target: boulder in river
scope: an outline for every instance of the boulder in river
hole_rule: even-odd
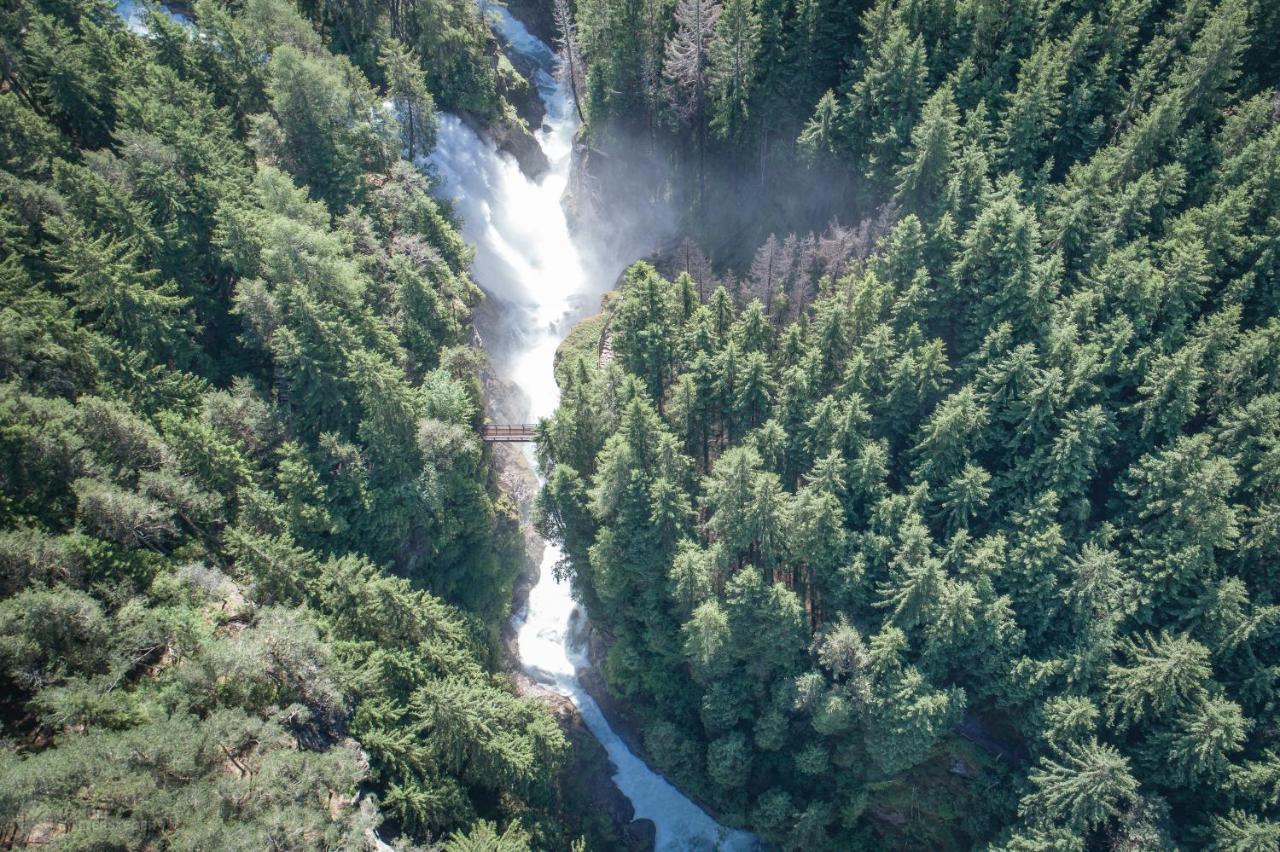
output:
[[[499,150],[509,154],[515,159],[522,173],[531,180],[537,180],[550,169],[550,163],[534,135],[516,117],[503,117],[487,122],[480,121],[476,116],[465,112],[460,115],[463,122],[479,136],[491,139]]]

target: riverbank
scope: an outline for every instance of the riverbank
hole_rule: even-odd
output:
[[[611,641],[602,631],[589,623],[584,640],[589,666],[582,668],[578,676],[583,688],[599,706],[614,732],[621,738],[631,752],[637,755],[656,773],[675,786],[675,781],[658,769],[645,744],[642,719],[629,705],[611,692],[602,672]],[[562,363],[580,358],[594,358],[598,368],[602,368],[613,356],[609,331],[622,279],[620,275],[612,289],[601,296],[599,313],[580,319],[564,338],[556,354],[557,378]],[[707,802],[682,786],[681,792],[719,822],[720,814]],[[658,264],[671,260],[671,249],[663,249],[641,259]]]
[[[528,611],[530,594],[541,579],[546,544],[533,527],[534,502],[540,485],[526,444],[495,444],[489,446],[496,484],[517,510],[525,558],[523,569],[513,587],[511,610],[515,616],[504,624],[501,644],[502,660],[516,693],[543,701],[550,709],[571,745],[570,759],[561,771],[558,785],[566,800],[563,811],[580,822],[575,828],[587,841],[590,849],[648,852],[655,847],[656,826],[648,819],[636,819],[634,805],[612,779],[617,770],[603,746],[597,741],[571,698],[538,682],[523,670],[517,631]],[[536,321],[529,313],[528,297],[522,291],[529,281],[517,279],[515,292],[496,292],[493,265],[481,266],[481,284],[489,284],[490,292],[473,317],[478,333],[477,342],[489,356],[481,371],[486,413],[491,422],[525,422],[531,419],[535,400],[511,377],[531,331],[523,324]],[[522,157],[499,142],[492,130],[473,127],[469,128],[515,158],[525,179],[534,184],[547,177],[548,156],[532,135],[526,140],[537,148],[535,157]],[[533,89],[539,64],[513,52],[517,46],[531,47],[517,32],[516,40],[505,34],[500,38],[518,71],[526,76]],[[533,269],[501,269],[502,274],[532,275]],[[476,212],[502,219],[503,211],[487,209]],[[527,14],[537,3],[525,3],[519,11]],[[563,197],[553,202],[563,210]],[[536,43],[531,48],[540,55],[541,49]],[[530,168],[530,159],[536,160],[536,168]],[[517,181],[509,173],[504,180]],[[507,220],[491,223],[501,227]]]
[[[596,228],[585,232],[567,201],[579,133],[571,96],[555,78],[556,56],[503,7],[486,6],[488,22],[534,72],[547,116],[535,138],[552,167],[536,180],[455,115],[443,115],[431,162],[441,179],[442,191],[462,219],[464,237],[476,250],[470,274],[489,297],[473,318],[490,363],[488,415],[502,422],[527,422],[552,415],[560,399],[555,374],[556,351],[574,324],[591,309],[629,260],[644,254],[659,240],[648,216],[630,223],[626,242]],[[587,615],[574,598],[568,579],[554,573],[561,552],[554,542],[543,545],[528,530],[536,486],[527,447],[490,450],[495,479],[520,509],[525,539],[525,578],[513,594],[516,613],[503,646],[514,688],[543,696],[561,719],[567,736],[581,745],[563,774],[570,837],[580,829],[595,831],[604,839],[591,839],[589,848],[746,849],[754,845],[750,836],[727,831],[628,748],[578,678],[591,665],[579,642]],[[634,199],[626,194],[600,198],[611,221],[632,219]]]
[[[534,504],[539,486],[534,468],[522,444],[489,444],[497,485],[517,509],[524,548],[524,568],[513,587],[511,610],[516,616],[504,624],[502,634],[502,662],[518,695],[535,698],[547,704],[571,746],[571,759],[561,772],[559,787],[569,801],[564,810],[581,818],[583,834],[595,842],[588,848],[649,852],[654,849],[655,827],[651,820],[635,818],[634,806],[612,779],[617,769],[588,728],[573,700],[542,685],[522,671],[517,638],[517,621],[528,605],[530,592],[540,579],[546,544],[533,527]],[[493,422],[522,422],[529,408],[529,399],[512,381],[502,378],[487,361],[480,372],[488,418]]]

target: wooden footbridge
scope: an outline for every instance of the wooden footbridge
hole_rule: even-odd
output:
[[[536,439],[537,424],[487,424],[482,429],[482,441],[492,443],[531,442]]]

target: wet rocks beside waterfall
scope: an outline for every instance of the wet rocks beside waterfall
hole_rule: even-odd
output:
[[[538,698],[548,705],[571,746],[569,763],[561,770],[560,785],[583,824],[579,828],[585,836],[609,839],[606,848],[626,849],[630,852],[649,852],[655,848],[656,826],[648,819],[636,819],[633,805],[611,780],[616,770],[604,749],[586,727],[575,705],[567,698],[540,685],[521,670],[515,628],[509,621],[503,628],[503,649],[506,666],[518,695]],[[491,448],[494,468],[500,487],[518,509],[525,548],[525,569],[513,588],[513,611],[519,612],[526,606],[531,588],[537,583],[545,544],[532,528],[532,509],[538,486],[534,471],[520,444],[492,444]],[[486,362],[480,374],[486,401],[486,413],[491,420],[502,422],[522,421],[529,402],[519,387],[499,376]]]
[[[514,675],[517,690],[521,695],[539,698],[548,705],[570,744],[570,760],[561,773],[561,785],[567,798],[576,805],[574,810],[584,821],[595,820],[607,823],[582,827],[596,836],[606,834],[612,841],[611,846],[634,852],[650,852],[655,848],[656,827],[650,819],[636,819],[633,804],[614,784],[612,777],[616,770],[604,748],[586,727],[577,709],[567,697],[551,691],[522,673]]]
[[[671,208],[667,190],[669,166],[656,149],[641,139],[628,146],[620,141],[606,141],[603,146],[591,143],[580,130],[575,137],[566,191],[562,203],[575,241],[604,258],[640,258],[649,254],[655,246],[677,235],[677,218]],[[624,205],[609,199],[627,199]]]
[[[547,113],[545,105],[536,87],[528,81],[528,77],[519,77],[526,85],[513,87],[504,93],[504,97],[513,107],[517,115],[525,124],[526,128],[531,129],[541,128]]]
[[[549,161],[535,137],[516,116],[505,116],[485,121],[470,113],[462,112],[460,117],[464,124],[479,136],[491,140],[499,150],[512,156],[525,176],[535,181],[550,169]]]
[[[601,202],[601,190],[592,161],[593,151],[580,133],[574,139],[567,185],[562,204],[568,220],[576,235],[590,236],[587,230],[593,222],[598,222],[604,206]]]
[[[497,115],[484,116],[462,111],[460,117],[466,125],[480,136],[492,140],[497,148],[513,157],[524,175],[531,180],[537,180],[550,169],[550,164],[534,134],[542,127],[546,114],[546,107],[539,92],[536,82],[539,71],[537,61],[514,50],[497,29],[491,33],[488,49],[502,106]],[[550,15],[550,2],[545,3],[546,10],[541,12],[542,0],[529,0],[509,9],[533,34],[551,43],[531,22]]]
[[[506,0],[505,5],[512,15],[523,23],[530,33],[548,45],[555,45],[557,40],[557,32],[554,21],[552,0]]]
[[[536,82],[539,69],[537,60],[518,53],[502,40],[500,35],[496,34],[502,58],[497,63],[499,93],[512,107],[528,129],[535,130],[541,127],[548,111]]]

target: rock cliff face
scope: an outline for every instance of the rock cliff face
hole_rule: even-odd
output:
[[[535,180],[542,176],[550,167],[547,157],[532,134],[513,118],[504,118],[483,122],[475,116],[467,113],[461,113],[462,121],[478,135],[492,140],[499,150],[509,154],[515,159],[521,170],[530,179]]]
[[[514,73],[509,74],[508,84],[504,86],[503,96],[512,106],[518,116],[530,130],[535,130],[541,126],[546,115],[546,107],[531,77],[533,70],[527,63],[517,63],[513,61],[511,65]]]
[[[654,849],[656,830],[652,820],[636,819],[633,805],[611,780],[615,768],[602,747],[586,727],[577,709],[569,699],[549,691],[522,675],[517,675],[517,689],[523,695],[539,697],[547,703],[572,746],[571,759],[562,774],[562,786],[567,796],[582,809],[584,818],[607,822],[610,828],[605,831],[613,848],[633,852],[649,852]]]
[[[557,32],[554,24],[552,0],[507,0],[506,5],[510,12],[526,26],[530,32],[548,45],[556,45]]]
[[[576,233],[593,236],[583,232],[600,219],[599,188],[593,165],[593,151],[585,140],[583,132],[580,131],[575,139],[567,188],[563,202],[570,224],[574,228]]]
[[[464,113],[461,118],[478,134],[492,139],[499,149],[511,155],[528,178],[536,180],[548,170],[550,165],[534,134],[542,125],[547,111],[534,81],[538,68],[536,62],[511,49],[500,30],[494,29],[489,42],[490,58],[497,77],[498,92],[504,102],[503,114],[497,117],[482,117]],[[549,45],[554,43],[554,35],[549,31],[551,0],[525,0],[508,6],[511,13],[534,35]]]

